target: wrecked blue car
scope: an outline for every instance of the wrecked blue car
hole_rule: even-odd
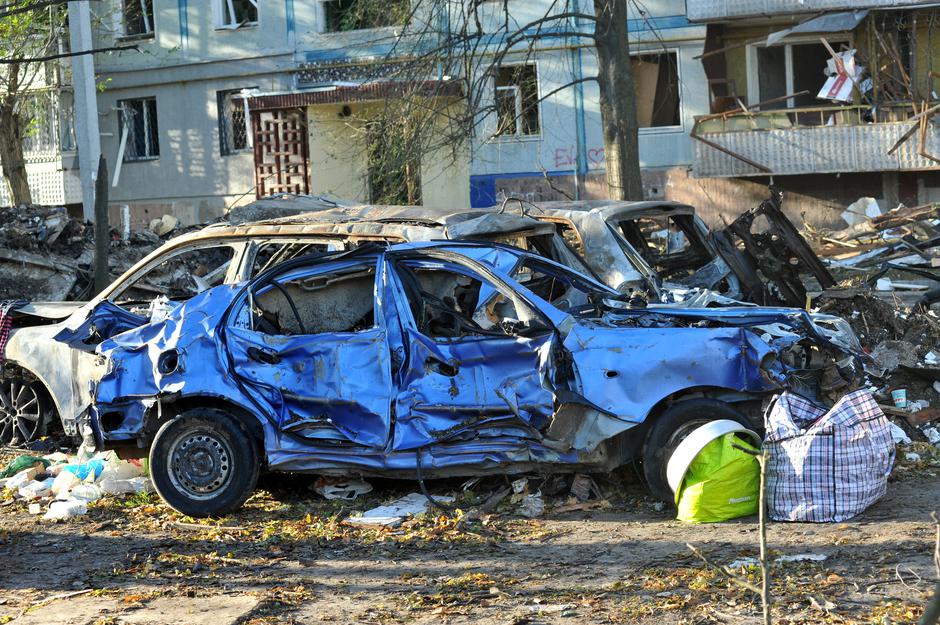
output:
[[[552,261],[498,244],[442,242],[378,246],[287,261],[243,284],[217,286],[175,307],[162,320],[132,319],[127,312],[105,302],[81,326],[57,337],[67,343],[97,331],[106,372],[95,383],[90,423],[98,446],[149,456],[153,484],[168,505],[189,516],[212,516],[236,510],[252,492],[260,470],[412,478],[534,471],[606,471],[638,459],[652,493],[671,499],[664,468],[672,451],[687,433],[707,420],[731,418],[751,426],[772,394],[786,387],[824,403],[856,387],[861,369],[851,345],[839,344],[822,334],[805,311],[782,308],[679,309],[650,307]]]

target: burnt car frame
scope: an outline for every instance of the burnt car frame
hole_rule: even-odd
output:
[[[94,353],[94,346],[104,338],[131,323],[163,293],[178,303],[211,286],[245,281],[284,259],[313,252],[341,250],[371,242],[395,243],[453,238],[511,243],[524,246],[571,265],[584,266],[549,226],[524,216],[481,211],[437,210],[419,207],[356,206],[329,215],[326,210],[294,214],[277,219],[238,225],[218,224],[174,238],[141,260],[89,302],[32,303],[13,312],[13,324],[0,374],[0,443],[25,442],[43,435],[51,424],[60,421],[67,436],[78,438],[78,419],[90,406],[89,382],[100,374],[101,360]],[[121,326],[119,310],[115,318],[116,327],[86,327],[87,335],[69,345],[51,340],[62,331],[82,325],[93,308],[106,301],[127,313]],[[275,202],[280,211],[289,211],[292,206],[310,208],[310,197],[280,199]],[[357,217],[369,209],[369,221]]]
[[[800,277],[801,272],[812,274],[823,289],[834,286],[834,279],[781,209],[783,193],[772,186],[769,197],[758,206],[743,213],[724,228],[712,230],[698,217],[693,206],[671,201],[651,201],[635,202],[600,200],[534,203],[529,211],[522,202],[523,212],[539,220],[552,223],[606,284],[621,291],[637,289],[665,302],[676,301],[688,305],[728,304],[725,298],[763,305],[806,306],[807,289]]]
[[[827,402],[859,382],[857,356],[827,340],[804,310],[751,307],[711,309],[633,307],[615,290],[552,261],[512,247],[468,242],[403,244],[387,249],[371,248],[286,261],[243,285],[220,285],[172,309],[165,318],[116,335],[97,346],[108,365],[97,383],[91,422],[98,446],[149,455],[154,486],[169,505],[186,514],[204,516],[229,512],[245,502],[261,469],[334,475],[376,475],[413,478],[532,471],[610,470],[639,457],[648,484],[656,496],[670,497],[664,468],[671,451],[691,429],[711,419],[730,418],[751,426],[771,394],[785,387]],[[114,310],[104,304],[91,312],[89,323],[108,322]],[[83,336],[81,327],[61,340]]]

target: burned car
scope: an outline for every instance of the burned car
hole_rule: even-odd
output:
[[[238,508],[251,493],[260,470],[412,478],[532,471],[606,471],[639,458],[652,493],[667,499],[671,494],[665,476],[666,459],[689,431],[712,419],[733,419],[750,426],[771,394],[786,387],[825,403],[857,385],[859,369],[855,354],[825,338],[804,310],[765,308],[689,309],[635,306],[615,290],[560,264],[513,247],[469,242],[437,242],[379,246],[285,261],[244,284],[219,286],[193,297],[158,320],[137,319],[138,327],[103,340],[96,350],[107,360],[95,387],[91,424],[98,446],[149,457],[154,486],[168,504],[189,516],[218,515]],[[94,309],[85,324],[108,328],[119,320],[107,302]],[[81,339],[80,327],[61,340]]]
[[[325,209],[335,207],[332,203],[315,212],[295,214],[278,219],[237,225],[217,224],[173,239],[134,265],[89,303],[74,302],[30,304],[11,312],[13,325],[4,354],[0,354],[0,444],[23,443],[42,436],[49,426],[60,420],[67,436],[78,437],[77,419],[90,405],[89,381],[97,375],[100,364],[93,350],[100,341],[122,330],[138,326],[143,318],[157,319],[168,310],[213,286],[247,280],[280,262],[299,255],[347,249],[369,242],[400,242],[455,238],[509,243],[528,248],[577,268],[580,262],[548,225],[523,216],[482,211],[439,210],[408,207],[349,207],[348,211],[327,215]],[[115,313],[109,325],[85,325],[85,335],[67,344],[51,340],[62,331],[83,325],[91,310],[104,303]],[[290,207],[311,208],[310,198],[301,197],[276,200],[279,211],[289,211]],[[370,221],[356,216],[368,208]]]
[[[807,289],[800,278],[801,273],[813,274],[822,289],[834,286],[835,280],[782,211],[782,192],[772,186],[770,197],[755,208],[745,212],[723,229],[711,231],[689,205],[668,201],[629,202],[602,200],[540,203],[525,213],[537,219],[554,224],[559,233],[583,256],[606,284],[621,291],[638,289],[665,303],[674,301],[689,305],[728,304],[725,298],[765,305],[806,306]]]

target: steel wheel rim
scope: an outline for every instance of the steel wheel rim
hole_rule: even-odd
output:
[[[223,437],[213,432],[204,430],[188,430],[176,437],[170,447],[168,454],[168,467],[169,479],[175,488],[190,498],[198,500],[206,500],[212,498],[225,488],[231,479],[233,454],[230,445]]]
[[[39,395],[34,385],[15,380],[8,380],[0,384],[0,441],[9,442],[28,442],[34,440],[42,424],[43,415]]]

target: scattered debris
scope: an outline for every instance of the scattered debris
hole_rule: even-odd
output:
[[[580,502],[584,502],[593,498],[601,498],[601,494],[597,485],[590,476],[583,474],[576,474],[573,479],[570,490],[570,494]]]
[[[80,450],[76,457],[57,452],[42,457],[20,456],[9,463],[0,474],[16,473],[11,477],[4,478],[0,486],[22,500],[29,501],[29,514],[41,514],[44,504],[49,504],[44,519],[58,520],[86,514],[88,503],[106,496],[150,492],[152,487],[140,461],[120,460],[114,452],[102,452],[89,457]]]
[[[149,230],[155,234],[162,237],[170,233],[178,227],[179,223],[179,219],[170,214],[164,214],[162,217],[152,220],[149,225]]]
[[[352,501],[363,495],[372,491],[372,486],[368,483],[362,480],[347,480],[339,478],[319,477],[314,484],[314,490],[323,497],[330,500],[339,500]]]
[[[824,554],[803,553],[805,554],[781,555],[774,558],[774,562],[779,563],[802,562],[808,561],[817,562],[821,562],[827,560],[828,556]],[[756,557],[743,557],[733,561],[725,566],[729,569],[735,571],[744,568],[756,567],[760,564]]]
[[[545,512],[545,504],[540,492],[524,495],[518,509],[519,514],[528,518],[537,518],[543,516]]]
[[[351,516],[343,521],[347,524],[361,526],[371,526],[394,527],[400,524],[409,516],[416,516],[428,512],[430,503],[427,497],[421,493],[412,493],[388,504],[374,508],[364,512],[359,516]],[[455,498],[448,496],[435,496],[436,500],[445,503],[452,503]]]

